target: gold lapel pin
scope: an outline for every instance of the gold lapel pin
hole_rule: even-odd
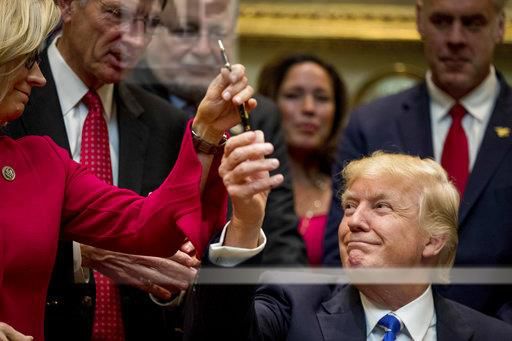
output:
[[[504,127],[498,126],[496,127],[494,127],[494,129],[496,133],[499,138],[506,138],[510,137],[511,131],[512,130],[508,127]]]
[[[2,175],[6,181],[12,181],[14,180],[16,176],[15,172],[13,168],[9,166],[4,166],[2,169]]]

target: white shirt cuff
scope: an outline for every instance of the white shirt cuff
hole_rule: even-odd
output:
[[[216,265],[226,267],[233,267],[262,252],[266,244],[266,237],[262,229],[260,227],[260,234],[257,247],[252,249],[242,248],[227,246],[223,246],[226,232],[229,221],[224,227],[218,243],[211,244],[209,248],[209,258],[210,262]]]

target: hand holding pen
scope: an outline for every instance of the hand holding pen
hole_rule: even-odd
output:
[[[192,124],[192,128],[198,137],[210,144],[217,145],[222,142],[224,133],[241,122],[239,107],[244,104],[247,111],[249,112],[257,106],[257,101],[253,98],[254,90],[248,83],[245,67],[240,64],[233,64],[230,71],[226,68],[222,68],[221,72],[213,79],[208,88],[204,97],[198,106],[197,111]]]
[[[240,116],[242,126],[244,131],[250,131],[251,129],[249,121],[249,114],[246,109],[244,104],[240,104],[238,108],[238,109]],[[227,55],[225,49],[221,40],[218,40],[218,42],[221,53],[222,58],[224,62],[224,67],[228,69],[231,73],[231,65],[227,57]]]

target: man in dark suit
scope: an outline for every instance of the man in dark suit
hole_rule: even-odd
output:
[[[434,273],[426,270],[430,268],[449,268],[453,263],[457,246],[457,220],[459,197],[456,189],[441,166],[434,161],[402,154],[389,154],[378,152],[369,157],[351,162],[342,170],[346,188],[342,196],[344,216],[339,228],[339,242],[343,266],[347,269],[372,269],[391,271],[387,274],[371,272],[348,274],[353,284],[332,287],[325,285],[267,285],[255,290],[250,285],[233,290],[220,285],[198,286],[194,289],[192,317],[186,329],[186,337],[191,340],[201,340],[218,336],[225,340],[393,340],[419,340],[434,341],[511,339],[512,326],[455,302],[444,298],[435,292],[428,283]],[[238,237],[242,242],[234,242],[227,229],[226,238],[217,243],[222,245],[244,247],[249,253],[263,239],[254,228],[243,229],[247,237],[252,235],[253,247],[248,240]],[[256,262],[255,256],[247,259],[242,253],[238,255],[239,264],[245,265]],[[222,266],[225,261],[209,256],[211,263]],[[438,280],[442,280],[449,274],[440,270]],[[281,273],[278,280],[286,279],[287,273]]]
[[[491,64],[496,45],[502,41],[504,33],[504,1],[494,0],[471,0],[462,2],[455,0],[417,0],[417,27],[425,46],[425,55],[429,64],[426,82],[396,95],[389,96],[354,110],[338,147],[337,163],[334,169],[335,179],[333,193],[338,193],[342,183],[337,175],[347,162],[377,150],[398,151],[426,157],[431,157],[440,162],[450,171],[449,160],[459,160],[461,155],[467,156],[462,170],[465,174],[461,182],[456,173],[452,178],[463,194],[459,213],[459,246],[455,266],[510,266],[512,262],[512,179],[510,175],[512,171],[512,93],[510,87]],[[491,315],[504,317],[507,309],[506,303],[512,300],[511,286],[496,286],[478,287],[465,285],[445,288],[443,295]],[[339,254],[336,231],[343,214],[339,196],[334,195],[326,233],[324,262],[330,265],[339,264]],[[455,155],[445,158],[445,150],[455,124],[449,113],[454,104],[461,104],[466,111],[462,119],[463,143],[455,144]],[[455,166],[461,166],[464,161],[457,161]]]
[[[181,1],[171,1],[161,15],[163,26],[156,32],[141,64],[136,68],[131,76],[129,81],[140,85],[193,115],[210,82],[223,64],[217,40],[221,39],[229,55],[235,50],[236,34],[235,30],[238,11],[238,2],[229,0],[190,0],[185,2]],[[275,149],[273,156],[280,160],[280,166],[276,173],[285,174],[285,182],[280,186],[272,190],[269,196],[263,228],[268,238],[268,244],[263,256],[263,265],[288,265],[307,264],[304,242],[297,231],[298,220],[294,210],[293,195],[288,167],[287,152],[281,129],[281,116],[275,104],[270,99],[257,95],[258,106],[250,115],[250,124],[252,129],[264,131],[266,139],[274,145]],[[239,133],[242,129],[230,131],[232,135]]]
[[[107,122],[114,184],[146,196],[163,182],[176,160],[187,121],[186,114],[139,87],[121,81],[128,71],[137,63],[157,25],[166,0],[85,0],[79,1],[63,0],[58,2],[63,14],[63,30],[42,54],[41,69],[47,79],[47,86],[33,91],[27,108],[22,118],[8,127],[10,134],[17,137],[29,134],[48,135],[68,151],[79,162],[81,134],[87,110],[81,98],[88,90],[96,90],[101,100]],[[173,309],[163,308],[151,300],[148,293],[165,300],[173,293],[185,289],[195,274],[198,261],[186,252],[194,253],[191,244],[186,244],[181,252],[169,259],[120,254],[61,241],[47,300],[45,328],[47,340],[91,340],[95,307],[95,289],[93,276],[86,280],[89,270],[79,266],[87,266],[100,271],[124,285],[119,285],[124,340],[168,340],[176,336],[174,326],[167,321],[175,321]]]

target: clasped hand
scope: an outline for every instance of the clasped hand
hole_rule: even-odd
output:
[[[16,330],[6,323],[0,322],[0,341],[29,341],[33,340],[33,336],[26,336]]]
[[[96,270],[109,277],[118,284],[122,284],[134,286],[151,294],[161,300],[167,300],[171,298],[171,295],[187,289],[196,276],[197,269],[200,265],[199,261],[195,256],[195,250],[191,242],[187,241],[182,246],[172,257],[165,258],[126,254],[99,249],[85,245],[81,245],[83,264]]]

